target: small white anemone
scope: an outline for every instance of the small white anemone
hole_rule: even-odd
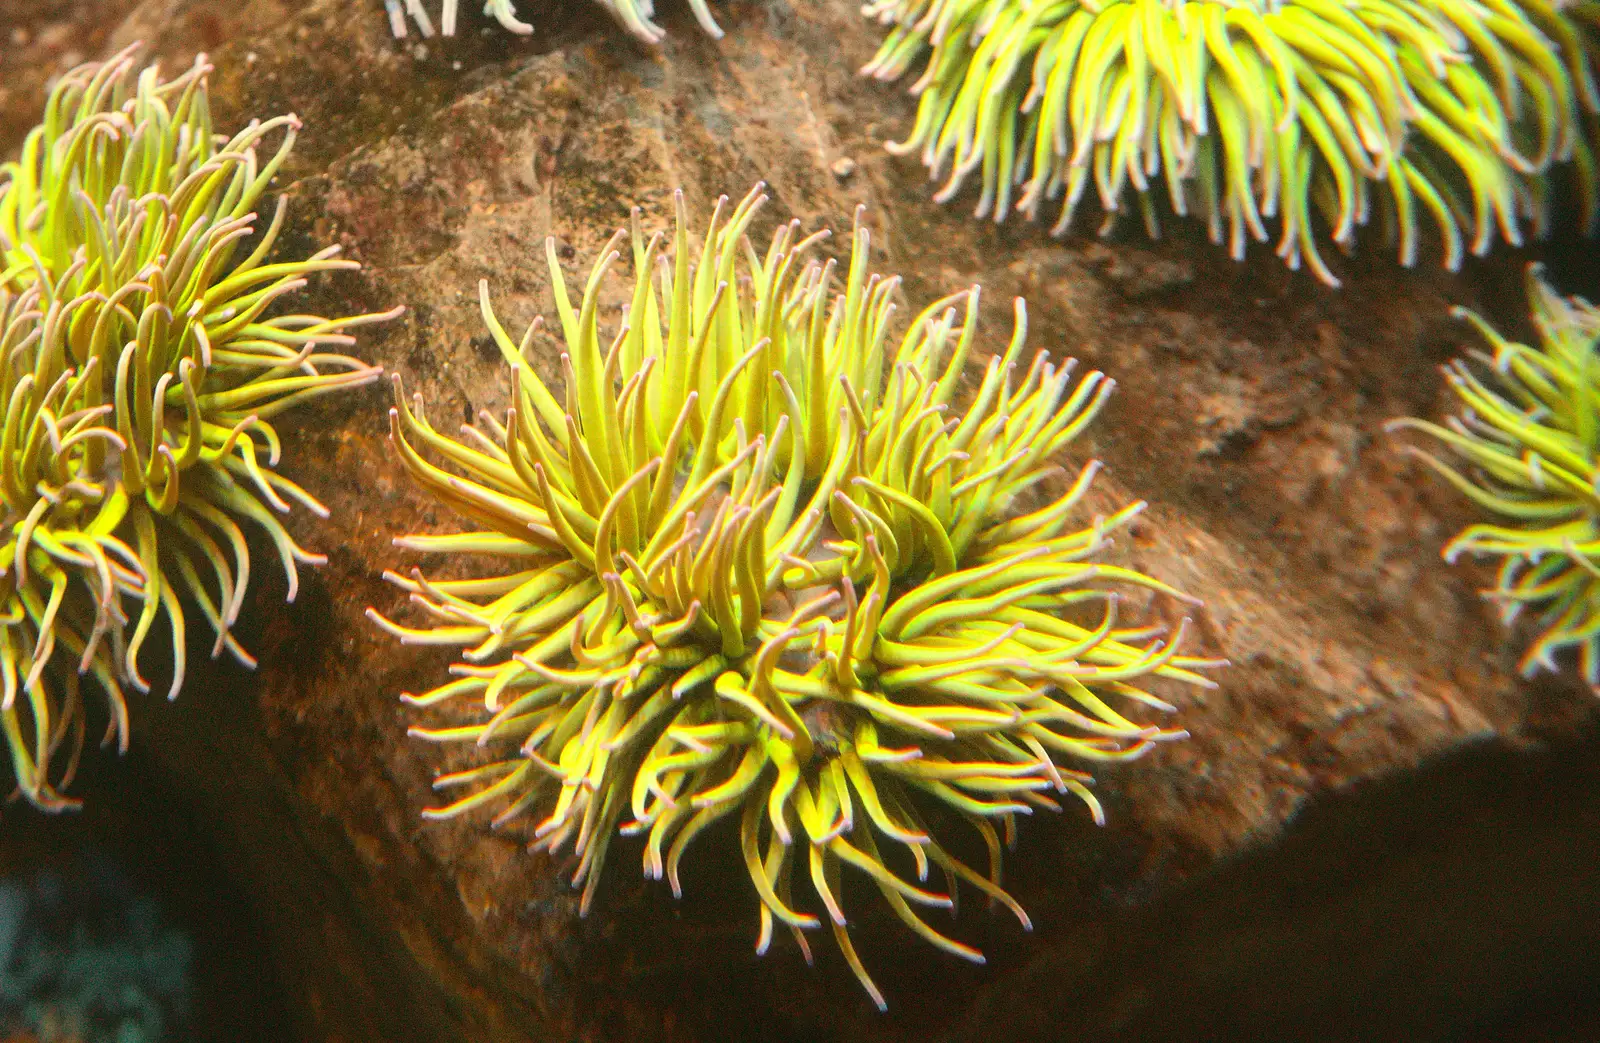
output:
[[[658,44],[666,32],[652,20],[654,13],[653,0],[597,0],[631,33],[648,44]],[[421,0],[384,0],[392,33],[397,38],[404,38],[408,35],[407,18],[415,22],[422,36],[427,39],[435,34],[433,23]],[[532,34],[533,26],[517,18],[512,0],[486,0],[484,14],[492,17],[509,31],[522,35]],[[719,40],[724,34],[713,18],[705,0],[690,0],[690,5],[697,21],[708,35]],[[455,36],[458,0],[443,0],[439,31],[442,36]]]
[[[392,33],[397,38],[407,37],[407,15],[416,22],[419,31],[425,39],[434,35],[433,24],[421,0],[394,0],[384,0]],[[494,18],[505,30],[522,35],[530,35],[533,31],[532,25],[519,19],[511,0],[486,0],[483,13]],[[455,36],[458,0],[444,0],[441,12],[440,31],[444,36]]]

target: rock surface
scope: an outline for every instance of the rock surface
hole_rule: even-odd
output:
[[[286,421],[287,473],[329,504],[332,521],[298,518],[296,537],[332,558],[284,608],[282,580],[260,582],[246,639],[263,663],[252,677],[224,663],[199,672],[176,706],[138,705],[136,743],[193,806],[260,920],[295,1022],[261,1038],[342,1041],[1211,1038],[1280,1034],[1359,1038],[1376,1013],[1327,981],[1347,972],[1371,994],[1412,1002],[1411,1038],[1438,1038],[1500,1015],[1530,973],[1498,950],[1473,962],[1477,939],[1499,937],[1448,867],[1554,851],[1541,881],[1559,891],[1565,864],[1580,878],[1556,904],[1516,908],[1535,947],[1594,908],[1595,835],[1593,696],[1564,680],[1518,681],[1516,648],[1476,592],[1487,572],[1440,562],[1438,548],[1470,515],[1381,433],[1384,420],[1448,407],[1435,367],[1471,341],[1447,310],[1465,302],[1518,329],[1524,256],[1508,251],[1460,276],[1398,269],[1374,241],[1343,267],[1347,288],[1334,294],[1260,249],[1236,265],[1183,222],[1154,244],[1134,228],[1109,241],[969,221],[970,199],[936,208],[915,163],[884,154],[913,111],[902,91],[855,78],[878,36],[846,0],[741,0],[716,7],[728,37],[714,43],[671,3],[665,46],[648,53],[588,5],[539,10],[531,40],[487,31],[471,9],[456,41],[391,41],[377,0],[85,0],[44,5],[100,54],[142,37],[169,66],[212,51],[219,127],[293,110],[308,126],[282,181],[293,201],[286,250],[338,242],[367,269],[314,286],[309,303],[328,312],[408,305],[406,317],[365,337],[359,350],[424,395],[435,418],[505,408],[506,376],[477,316],[476,281],[486,277],[508,328],[553,310],[542,244],[553,235],[576,280],[634,204],[659,228],[680,185],[696,215],[762,177],[772,188],[760,231],[789,215],[846,232],[857,203],[869,204],[879,270],[903,272],[913,305],[975,281],[984,284],[987,344],[1004,345],[1011,296],[1029,299],[1030,343],[1111,373],[1120,390],[1076,452],[1107,461],[1096,507],[1145,497],[1153,506],[1119,553],[1138,567],[1201,597],[1200,641],[1232,662],[1214,693],[1172,692],[1192,739],[1099,778],[1111,822],[1097,830],[1078,812],[1024,823],[1008,881],[1038,926],[1032,934],[970,902],[955,931],[991,957],[977,969],[927,949],[866,902],[856,939],[892,1005],[878,1016],[828,944],[809,971],[791,944],[754,956],[755,899],[727,839],[704,838],[688,861],[684,900],[638,877],[632,848],[615,848],[597,908],[583,921],[553,865],[473,822],[424,825],[435,751],[408,740],[396,693],[437,684],[447,657],[395,645],[362,617],[400,604],[378,574],[411,563],[389,539],[454,523],[411,488],[386,449],[385,390],[337,400]],[[0,151],[13,150],[43,90],[37,28],[0,35],[0,69],[7,69]],[[1454,1007],[1448,990],[1401,987],[1420,960],[1463,945],[1461,979],[1492,982]],[[1427,919],[1428,880],[1460,902],[1448,925]],[[23,18],[22,4],[0,2],[0,30]],[[1550,742],[1565,755],[1516,753]],[[1289,823],[1311,801],[1312,823]]]

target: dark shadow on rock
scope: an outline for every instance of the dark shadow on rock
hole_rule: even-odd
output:
[[[999,1025],[1007,1038],[1164,1041],[1241,1040],[1592,1040],[1600,1012],[1600,922],[1600,729],[1593,722],[1580,738],[1524,750],[1493,741],[1437,760],[1414,772],[1314,801],[1294,820],[1279,843],[1232,859],[1093,939],[1105,947],[1092,955],[1054,949],[992,994],[953,1039],[990,1039]]]

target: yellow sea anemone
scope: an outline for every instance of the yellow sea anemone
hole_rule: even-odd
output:
[[[50,781],[49,763],[70,721],[78,730],[68,759],[75,762],[83,730],[76,673],[49,666],[58,636],[106,691],[112,705],[112,733],[127,741],[121,683],[146,690],[139,653],[159,616],[169,619],[175,664],[169,694],[176,697],[184,679],[185,619],[180,594],[189,594],[216,635],[215,648],[254,664],[229,631],[241,610],[251,565],[241,521],[258,525],[272,538],[295,595],[297,564],[322,560],[296,545],[279,519],[295,503],[326,513],[313,497],[275,471],[282,445],[269,419],[313,396],[370,383],[380,371],[334,349],[354,343],[348,330],[386,315],[327,318],[282,312],[277,305],[316,272],[357,267],[330,248],[301,261],[269,261],[285,213],[282,199],[268,227],[258,229],[255,210],[294,142],[299,123],[292,115],[254,123],[230,139],[213,133],[203,57],[184,75],[163,82],[155,68],[138,71],[131,51],[66,74],[51,91],[42,124],[29,134],[17,160],[0,167],[0,288],[7,324],[4,484],[10,607],[0,651],[4,719],[21,792],[42,808],[71,805]],[[140,603],[129,630],[122,598]],[[282,137],[263,163],[260,150],[274,135]],[[35,737],[28,750],[16,738],[29,729]],[[52,583],[48,600],[36,587]]]
[[[918,119],[909,137],[890,150],[918,153],[948,200],[974,172],[983,182],[977,213],[1001,220],[1014,209],[1038,219],[1049,200],[1062,199],[1054,234],[1064,234],[1091,185],[1111,226],[1131,187],[1153,236],[1156,232],[1154,197],[1161,181],[1176,213],[1196,212],[1237,260],[1249,239],[1268,240],[1267,220],[1279,218],[1279,253],[1293,269],[1304,261],[1326,284],[1339,285],[1317,249],[1312,218],[1319,214],[1341,249],[1354,246],[1357,230],[1378,216],[1408,267],[1417,255],[1420,226],[1431,220],[1443,242],[1445,264],[1456,269],[1465,250],[1483,255],[1498,235],[1518,246],[1526,223],[1539,236],[1549,228],[1549,171],[1571,160],[1582,197],[1584,225],[1594,224],[1596,183],[1592,145],[1600,98],[1593,75],[1595,5],[1529,0],[1236,0],[873,0],[863,11],[893,28],[865,72],[882,80],[898,80],[920,63]]]
[[[1457,314],[1472,321],[1494,351],[1471,356],[1481,369],[1457,359],[1444,368],[1445,378],[1465,410],[1442,425],[1410,417],[1392,422],[1390,430],[1416,430],[1434,438],[1447,453],[1445,458],[1416,448],[1409,450],[1498,520],[1465,528],[1443,549],[1447,560],[1462,554],[1500,559],[1497,585],[1485,594],[1499,604],[1508,625],[1525,610],[1538,612],[1540,633],[1521,661],[1524,673],[1557,669],[1556,656],[1568,647],[1578,649],[1582,674],[1590,686],[1600,688],[1600,430],[1600,310],[1581,298],[1564,299],[1542,280],[1539,266],[1529,267],[1528,292],[1534,326],[1541,340],[1537,347],[1506,340],[1475,314],[1459,309]]]
[[[858,223],[842,293],[792,223],[761,254],[744,235],[763,198],[758,189],[730,212],[720,203],[700,251],[691,248],[680,200],[671,254],[635,220],[603,253],[575,310],[549,247],[563,343],[559,391],[534,371],[531,330],[518,344],[501,328],[480,285],[483,317],[515,376],[514,403],[503,423],[486,415],[458,439],[443,434],[397,392],[391,437],[409,474],[478,527],[474,532],[400,537],[403,549],[498,558],[503,568],[469,579],[389,574],[422,616],[415,626],[369,614],[403,642],[464,648],[451,681],[405,701],[446,718],[412,733],[469,750],[472,764],[438,777],[436,788],[466,792],[431,818],[493,806],[496,826],[527,816],[535,850],[572,853],[586,911],[616,833],[641,835],[645,872],[680,889],[680,867],[690,842],[722,818],[733,818],[760,912],[759,950],[782,922],[809,955],[805,933],[826,920],[864,987],[883,1005],[846,932],[845,868],[868,880],[909,927],[945,950],[981,962],[979,952],[931,928],[917,908],[948,907],[961,880],[1026,917],[1000,884],[1000,834],[1013,835],[1016,817],[1073,793],[1101,815],[1079,763],[1130,758],[1183,733],[1129,720],[1111,704],[1171,710],[1139,685],[1156,675],[1198,685],[1210,661],[1179,653],[1179,635],[1117,623],[1118,587],[1182,597],[1152,578],[1095,561],[1108,538],[1141,504],[1077,528],[1068,523],[1095,470],[1092,464],[1057,499],[1037,506],[1029,492],[1103,402],[1111,383],[1095,372],[1075,383],[1042,352],[1022,369],[1023,327],[988,368],[969,411],[949,416],[976,330],[977,288],[935,302],[896,341],[888,335],[898,282],[868,273],[869,235]],[[931,801],[970,823],[989,852],[988,872],[974,870],[936,838],[921,812]],[[620,327],[606,340],[598,329],[599,295],[631,238],[634,285]],[[808,880],[820,910],[795,899],[795,879]],[[924,887],[930,866],[943,870],[947,890]]]

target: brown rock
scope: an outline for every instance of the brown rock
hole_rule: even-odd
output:
[[[437,684],[448,658],[393,644],[361,616],[399,603],[378,573],[409,564],[389,538],[456,524],[409,485],[387,451],[383,391],[343,399],[285,421],[289,474],[334,509],[330,523],[298,518],[296,538],[331,555],[290,608],[270,578],[254,594],[259,675],[219,665],[194,677],[177,707],[140,706],[137,741],[197,806],[259,914],[299,1023],[279,1037],[322,1041],[1081,1038],[1253,1038],[1271,1024],[1293,1037],[1338,1038],[1360,1027],[1358,998],[1326,984],[1340,975],[1396,998],[1403,969],[1376,957],[1390,938],[1423,938],[1409,959],[1477,935],[1403,931],[1427,918],[1427,867],[1515,856],[1543,843],[1588,879],[1553,905],[1517,909],[1525,924],[1565,921],[1593,889],[1594,796],[1566,768],[1592,752],[1528,759],[1507,751],[1541,737],[1577,735],[1594,716],[1593,696],[1559,680],[1529,686],[1513,676],[1520,635],[1504,633],[1475,592],[1488,573],[1441,563],[1438,548],[1470,515],[1381,433],[1386,418],[1446,407],[1434,367],[1471,338],[1446,318],[1452,303],[1488,304],[1502,326],[1517,322],[1522,256],[1508,251],[1463,277],[1397,268],[1374,241],[1344,267],[1346,289],[1332,293],[1259,248],[1235,265],[1193,225],[1168,221],[1168,239],[1048,240],[1038,227],[971,222],[964,203],[934,207],[915,163],[886,156],[881,142],[910,126],[904,93],[854,78],[877,38],[849,0],[721,4],[725,41],[705,40],[681,10],[661,51],[646,52],[585,4],[534,11],[533,40],[469,31],[455,41],[390,41],[378,2],[146,0],[96,50],[145,34],[169,62],[215,48],[219,126],[293,109],[308,125],[284,184],[294,201],[286,248],[339,241],[367,270],[313,287],[312,304],[330,311],[408,305],[406,318],[364,338],[360,350],[422,392],[436,418],[506,407],[506,377],[477,317],[476,280],[487,277],[508,328],[553,309],[542,243],[555,235],[576,279],[635,203],[660,227],[678,185],[697,214],[762,177],[772,186],[760,233],[790,214],[846,232],[856,203],[869,203],[881,270],[904,272],[911,302],[980,281],[990,346],[1004,344],[1012,295],[1030,299],[1031,343],[1108,371],[1120,389],[1078,451],[1108,461],[1102,502],[1147,497],[1154,508],[1119,552],[1141,568],[1203,598],[1202,641],[1234,662],[1215,693],[1170,692],[1193,739],[1099,778],[1111,823],[1098,831],[1076,813],[1024,822],[1009,881],[1039,927],[1028,937],[971,901],[956,930],[992,958],[975,969],[926,949],[866,902],[856,936],[892,1007],[877,1016],[829,945],[809,971],[791,945],[754,956],[755,899],[727,837],[705,837],[688,860],[684,900],[638,878],[630,846],[615,847],[597,909],[582,922],[554,866],[474,822],[423,825],[435,752],[408,740],[396,693]],[[1449,824],[1476,813],[1495,823],[1508,793],[1526,808],[1504,849]],[[1360,836],[1432,815],[1437,844]],[[1411,770],[1487,739],[1501,751],[1429,769]],[[1321,817],[1283,843],[1288,821],[1311,801]],[[1490,1017],[1487,988],[1451,1017]],[[31,54],[0,36],[0,69]],[[1423,1015],[1455,1002],[1422,989]],[[1450,1023],[1416,1016],[1414,1039]],[[98,25],[106,3],[78,5]]]

